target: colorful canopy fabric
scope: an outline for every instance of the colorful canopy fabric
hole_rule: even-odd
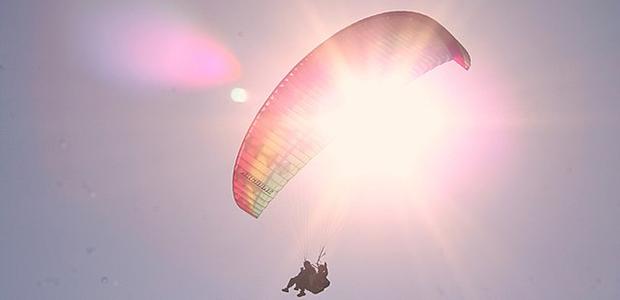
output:
[[[336,33],[312,51],[295,66],[279,84],[264,103],[251,124],[242,143],[234,166],[233,181],[233,194],[238,207],[257,218],[288,182],[315,156],[329,143],[332,133],[325,129],[323,119],[337,120],[345,101],[341,91],[346,77],[353,74],[360,77],[388,76],[405,68],[412,79],[452,59],[466,69],[470,67],[470,57],[466,50],[445,28],[429,17],[415,12],[397,11],[375,15],[361,20]]]

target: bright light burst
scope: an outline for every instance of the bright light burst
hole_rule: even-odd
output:
[[[341,186],[372,186],[370,193],[360,198],[358,194],[350,195],[357,201],[375,201],[376,197],[370,195],[397,191],[398,197],[386,197],[380,201],[392,201],[398,206],[404,202],[419,201],[432,198],[419,195],[445,196],[473,184],[489,183],[493,180],[488,176],[508,162],[510,136],[502,128],[507,128],[510,116],[506,110],[510,103],[492,79],[486,76],[458,76],[461,71],[456,66],[441,68],[415,79],[400,74],[387,78],[374,78],[361,80],[346,76],[344,92],[348,97],[349,103],[344,110],[320,121],[322,130],[334,136],[319,160],[326,162],[321,167],[327,169],[324,181],[340,182]],[[326,197],[332,201],[334,191],[325,191]],[[446,81],[456,76],[459,80]]]
[[[230,96],[233,102],[239,103],[243,103],[247,101],[247,96],[248,98],[247,92],[246,90],[242,88],[236,87],[237,88],[233,88],[230,93]]]
[[[446,135],[450,121],[455,119],[454,112],[440,101],[436,101],[431,89],[424,85],[418,85],[403,81],[404,76],[394,76],[387,78],[374,78],[366,80],[358,80],[353,77],[347,78],[343,88],[343,93],[347,99],[347,104],[331,118],[327,117],[319,121],[320,126],[324,132],[337,132],[337,136],[329,146],[327,152],[336,157],[334,168],[347,171],[358,176],[362,174],[383,177],[390,175],[402,174],[409,166],[414,165],[439,146]]]

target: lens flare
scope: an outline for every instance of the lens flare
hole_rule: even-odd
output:
[[[118,9],[104,9],[89,20],[89,26],[75,26],[89,31],[80,32],[81,45],[87,45],[88,62],[93,63],[97,72],[108,78],[128,84],[143,83],[165,86],[172,85],[183,88],[204,88],[231,82],[240,76],[240,65],[235,56],[206,30],[204,25],[197,25],[181,17],[142,11],[129,13]]]
[[[233,102],[239,103],[243,103],[247,101],[247,96],[248,98],[247,92],[246,90],[242,88],[236,87],[231,90],[230,96]]]

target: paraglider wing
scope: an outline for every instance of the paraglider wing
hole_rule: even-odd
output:
[[[470,67],[470,57],[466,50],[445,28],[429,17],[414,12],[398,11],[379,14],[361,20],[336,33],[312,51],[293,68],[274,90],[260,109],[250,126],[241,145],[234,167],[233,178],[233,194],[238,207],[257,218],[289,180],[326,146],[332,137],[331,133],[325,129],[326,119],[337,120],[339,112],[345,101],[340,92],[346,76],[352,74],[359,76],[379,76],[405,68],[412,79],[452,59],[466,69]]]

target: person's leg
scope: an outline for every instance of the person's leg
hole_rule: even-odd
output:
[[[296,277],[294,277],[290,279],[287,285],[287,288],[289,288],[296,284],[297,283],[297,279],[299,278]]]
[[[297,287],[300,291],[298,295],[296,296],[301,297],[305,295],[305,291],[307,287],[307,283],[308,283],[307,277],[302,277],[304,278],[298,278],[297,282],[296,283],[296,289]]]
[[[288,289],[297,283],[297,281],[298,277],[294,277],[290,279],[286,287],[282,289],[282,291],[287,292],[290,290]]]

